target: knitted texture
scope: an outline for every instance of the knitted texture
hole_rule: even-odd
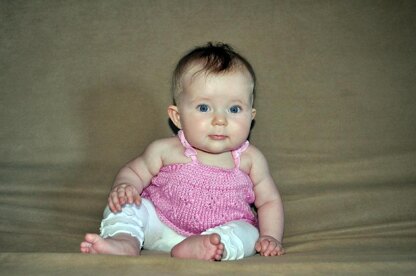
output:
[[[248,147],[248,140],[243,146],[232,152],[236,165],[232,170],[201,164],[196,158],[192,158],[192,162],[184,164],[175,164],[164,166],[160,171],[158,175],[153,178],[151,184],[142,192],[142,197],[147,198],[153,202],[159,217],[166,224],[181,235],[188,236],[201,233],[209,229],[233,220],[243,220],[255,225],[256,219],[250,206],[255,200],[252,181],[249,176],[239,169],[240,154]],[[196,153],[185,140],[182,131],[178,135],[185,147],[186,156],[195,157]]]

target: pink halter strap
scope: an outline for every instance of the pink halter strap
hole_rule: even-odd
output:
[[[179,130],[178,135],[179,138],[182,144],[185,148],[185,150],[184,155],[191,158],[193,162],[198,162],[197,157],[197,152],[189,143],[186,139],[184,134],[182,130]],[[232,154],[236,168],[239,168],[240,164],[240,157],[243,152],[249,147],[249,141],[245,141],[240,147],[235,150],[232,151]]]
[[[186,139],[182,130],[179,130],[178,135],[179,138],[182,144],[185,148],[185,150],[184,154],[186,157],[190,157],[193,161],[197,161],[196,154],[197,156],[197,153],[195,149],[190,145]]]
[[[249,141],[247,140],[237,149],[233,151],[232,152],[232,153],[234,160],[235,165],[238,169],[240,166],[240,157],[243,152],[249,147]]]

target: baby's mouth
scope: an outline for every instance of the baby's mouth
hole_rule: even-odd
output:
[[[223,140],[227,138],[227,136],[223,135],[209,135],[210,138],[214,140]]]

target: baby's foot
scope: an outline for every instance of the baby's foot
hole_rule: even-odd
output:
[[[191,236],[187,238],[183,241],[178,244],[172,249],[171,254],[173,257],[194,259],[209,260],[217,261],[221,260],[222,256],[224,252],[224,246],[221,242],[221,238],[218,234],[214,233],[209,235],[199,235]]]
[[[86,234],[85,239],[80,246],[81,253],[98,254],[125,255],[135,256],[140,254],[140,250],[138,246],[137,240],[133,237],[129,235],[123,234],[108,238],[105,239],[100,236],[96,234]]]

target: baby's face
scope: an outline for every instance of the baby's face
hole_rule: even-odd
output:
[[[249,73],[245,70],[237,70],[221,74],[205,74],[205,72],[194,74],[199,68],[195,68],[188,71],[182,79],[183,89],[178,105],[178,109],[180,118],[180,125],[188,141],[194,148],[211,153],[220,153],[236,149],[247,139],[250,130],[251,122],[254,118],[256,110],[252,108],[253,96],[253,82]]]

